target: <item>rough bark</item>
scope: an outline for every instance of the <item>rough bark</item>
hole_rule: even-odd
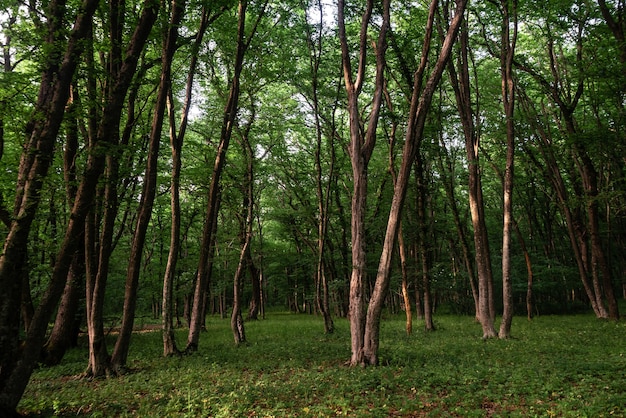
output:
[[[368,37],[367,31],[374,6],[373,0],[368,0],[365,11],[362,16],[360,33],[357,72],[353,75],[348,41],[345,28],[344,1],[338,0],[338,26],[342,57],[343,75],[348,102],[347,107],[349,118],[350,143],[348,148],[352,169],[353,191],[351,205],[351,217],[352,271],[350,280],[349,309],[352,355],[349,363],[353,366],[365,363],[364,344],[366,302],[365,297],[366,272],[365,217],[367,198],[367,171],[370,158],[375,144],[376,134],[383,94],[386,41],[386,35],[389,24],[389,0],[383,2],[383,20],[376,46],[376,65],[375,88],[371,105],[367,129],[362,126],[360,119],[359,97],[366,76]]]

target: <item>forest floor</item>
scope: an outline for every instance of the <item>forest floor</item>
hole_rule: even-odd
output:
[[[248,344],[235,348],[228,320],[207,317],[207,332],[201,336],[199,352],[191,355],[163,359],[160,332],[145,332],[134,335],[129,360],[130,372],[120,377],[88,380],[79,377],[86,367],[87,355],[85,344],[70,351],[60,366],[37,369],[17,410],[28,417],[128,417],[337,417],[498,417],[503,416],[591,417],[626,416],[626,322],[600,321],[589,315],[545,316],[529,321],[521,317],[514,318],[511,339],[482,341],[480,326],[470,317],[435,315],[436,332],[424,332],[420,321],[414,321],[415,329],[411,337],[405,334],[403,316],[393,316],[382,321],[380,367],[351,368],[344,365],[350,355],[349,323],[344,319],[335,319],[335,334],[324,335],[322,317],[283,313],[269,313],[266,319],[245,323]],[[178,341],[182,346],[186,336],[185,330],[179,330]]]

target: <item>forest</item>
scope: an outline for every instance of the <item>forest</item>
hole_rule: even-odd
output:
[[[272,309],[319,316],[320,334],[332,335],[339,318],[349,322],[350,366],[378,366],[382,316],[404,314],[406,334],[411,334],[416,320],[427,330],[435,330],[434,316],[443,313],[473,317],[480,326],[479,339],[514,337],[515,322],[545,315],[589,312],[601,320],[620,320],[619,305],[626,296],[626,20],[623,0],[373,1],[271,0],[110,0],[3,0],[0,9],[0,168],[0,410],[15,411],[36,367],[59,364],[81,334],[87,335],[86,377],[124,375],[135,328],[147,321],[159,326],[164,357],[194,353],[202,346],[209,314],[229,320],[235,345],[247,343],[246,328]],[[113,345],[106,337],[111,329],[117,330]]]

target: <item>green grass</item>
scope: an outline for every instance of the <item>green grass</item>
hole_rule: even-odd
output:
[[[418,328],[411,337],[405,336],[403,318],[397,317],[384,320],[381,333],[381,367],[348,368],[343,364],[350,356],[349,323],[336,318],[337,331],[332,335],[324,335],[321,317],[273,313],[265,320],[245,324],[249,345],[234,347],[228,321],[210,317],[197,354],[173,358],[161,358],[161,333],[155,332],[134,335],[129,362],[133,372],[118,378],[87,380],[76,377],[86,368],[86,352],[84,348],[72,350],[60,366],[36,370],[18,410],[30,416],[251,417],[317,417],[328,416],[377,417],[453,416],[466,417],[502,416],[566,416],[579,417],[626,416],[626,323],[599,321],[589,315],[540,317],[530,322],[522,318],[514,318],[512,339],[482,341],[480,326],[468,317],[436,316],[437,332],[427,333]],[[184,343],[186,333],[180,330],[179,343]]]

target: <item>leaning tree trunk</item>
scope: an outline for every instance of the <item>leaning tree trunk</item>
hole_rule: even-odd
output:
[[[171,86],[171,65],[174,54],[177,48],[178,26],[183,16],[185,8],[185,1],[180,2],[173,2],[169,28],[163,43],[161,66],[162,64],[161,75],[150,135],[148,155],[136,227],[132,242],[126,280],[123,313],[120,331],[111,358],[111,364],[114,371],[118,373],[125,368],[134,324],[139,277],[143,250],[148,227],[150,222],[157,185],[158,157],[160,146],[165,109]]]
[[[434,0],[431,4],[422,55],[422,60],[415,76],[409,116],[402,160],[394,190],[385,236],[377,273],[375,285],[370,301],[367,313],[367,319],[364,340],[363,359],[365,364],[378,364],[378,352],[381,314],[384,300],[388,289],[391,269],[391,255],[395,245],[412,165],[419,148],[426,120],[426,115],[431,103],[433,95],[442,76],[461,22],[467,1],[463,0],[458,1],[456,9],[435,64],[422,92],[421,85],[430,48],[430,41],[437,2]]]
[[[186,352],[192,352],[198,349],[199,338],[205,315],[205,297],[210,277],[210,268],[215,236],[220,197],[220,180],[226,160],[226,155],[229,145],[238,109],[238,104],[240,93],[240,79],[246,50],[248,49],[256,31],[257,26],[264,14],[266,2],[254,23],[250,34],[246,37],[245,31],[246,13],[248,4],[246,0],[240,0],[238,10],[237,48],[234,63],[234,68],[229,95],[224,111],[219,143],[215,159],[208,195],[208,199],[195,288],[193,299],[193,304],[187,341]]]
[[[56,37],[65,31],[63,26],[66,22],[64,2],[51,1],[48,6],[49,26],[46,44],[56,46],[47,49],[50,53],[43,72],[36,109],[28,126],[30,137],[25,145],[20,162],[13,219],[8,230],[0,257],[0,363],[0,411],[15,409],[24,391],[43,346],[48,321],[61,295],[67,274],[62,274],[69,263],[56,263],[54,270],[57,274],[51,281],[35,313],[25,341],[20,346],[19,337],[19,313],[22,284],[19,278],[26,261],[23,256],[26,252],[30,230],[40,202],[40,192],[52,161],[55,144],[69,95],[70,84],[84,48],[84,40],[91,29],[92,17],[98,4],[98,0],[85,0],[81,5],[72,31],[69,35],[64,54],[57,54],[61,40]]]
[[[56,317],[54,325],[45,345],[42,350],[42,362],[49,366],[58,365],[69,348],[75,345],[80,326],[77,317],[79,310],[81,292],[84,288],[85,274],[84,251],[79,250],[75,254],[72,262]],[[77,238],[81,241],[84,241],[84,235]]]

